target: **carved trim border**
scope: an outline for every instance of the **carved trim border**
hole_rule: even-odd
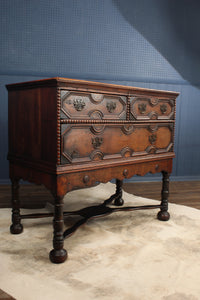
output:
[[[131,98],[129,95],[127,98],[127,106],[126,110],[127,108],[126,115],[126,120],[130,120],[130,102]]]
[[[133,124],[131,125],[138,124],[143,124],[148,123],[146,124],[153,123],[159,124],[164,123],[175,123],[175,120],[142,120],[138,121],[132,120],[125,120],[107,119],[102,120],[100,119],[60,119],[60,123],[63,124],[109,124],[122,124],[120,125],[129,124]]]
[[[61,162],[61,149],[60,151],[61,144],[60,146],[61,138],[61,124],[60,119],[61,103],[61,96],[60,89],[58,89],[56,90],[57,106],[57,164],[60,164]]]

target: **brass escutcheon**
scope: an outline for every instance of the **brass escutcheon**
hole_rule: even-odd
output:
[[[165,104],[161,104],[160,106],[160,110],[162,114],[166,113],[167,109],[167,105]]]
[[[73,103],[75,108],[77,111],[81,111],[84,107],[85,105],[85,101],[81,98],[76,98],[78,99],[74,99]]]
[[[83,182],[86,184],[89,182],[90,178],[88,175],[85,175],[83,178]]]
[[[123,173],[124,177],[127,177],[128,173],[128,170],[126,169],[124,169]]]
[[[151,144],[155,143],[157,138],[156,134],[153,134],[149,136],[149,140]]]
[[[109,113],[113,113],[116,107],[116,103],[112,101],[108,102],[106,106]]]
[[[99,137],[94,137],[96,138],[92,138],[92,144],[95,149],[101,146],[102,142],[103,142],[103,138]]]
[[[146,104],[144,103],[140,103],[139,105],[138,103],[138,108],[141,114],[144,114],[146,111]]]

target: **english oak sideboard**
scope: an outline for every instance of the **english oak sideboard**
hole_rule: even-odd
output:
[[[169,175],[172,170],[172,161],[174,156],[174,136],[176,100],[178,93],[102,83],[56,77],[42,80],[7,85],[9,101],[8,105],[9,121],[9,150],[8,154],[10,178],[12,183],[12,224],[10,228],[11,233],[18,234],[23,231],[22,218],[53,217],[53,248],[50,252],[50,260],[54,263],[63,263],[67,257],[67,252],[64,248],[64,238],[70,235],[80,226],[91,218],[106,215],[121,210],[153,209],[158,208],[158,219],[164,221],[169,220],[168,203]],[[124,178],[129,178],[135,175],[144,175],[149,172],[153,173],[162,172],[163,179],[160,205],[149,205],[137,207],[124,207],[122,197],[122,184]],[[106,183],[112,179],[116,179],[116,193],[99,205],[90,207],[74,212],[63,212],[63,199],[66,193],[72,190],[93,186],[100,182]],[[43,185],[50,190],[54,198],[54,213],[24,215],[20,213],[19,186],[20,179]],[[78,215],[83,217],[71,227],[64,231],[64,218],[70,215]]]

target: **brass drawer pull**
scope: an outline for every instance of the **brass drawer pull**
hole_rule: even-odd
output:
[[[103,141],[103,138],[97,137],[93,138],[92,139],[92,144],[95,149],[100,147]]]
[[[161,104],[160,106],[160,110],[162,114],[165,114],[167,110],[167,105],[165,104]]]
[[[138,108],[141,114],[144,114],[146,111],[146,107],[148,106],[144,103],[140,103],[142,104],[138,104]]]
[[[124,177],[127,177],[128,175],[128,170],[126,169],[124,169],[123,173]]]
[[[75,108],[77,111],[81,111],[84,107],[85,105],[85,101],[81,98],[77,99],[74,99],[73,103]]]
[[[87,175],[86,174],[83,178],[83,182],[86,184],[90,181],[90,177]]]
[[[157,138],[156,134],[153,134],[149,136],[149,140],[151,144],[154,144],[156,142]]]
[[[113,113],[116,107],[116,103],[112,101],[108,102],[106,106],[109,113]]]

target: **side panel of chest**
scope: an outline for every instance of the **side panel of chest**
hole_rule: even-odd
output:
[[[56,163],[57,153],[57,101],[56,103],[57,96],[56,89],[52,87],[44,87],[42,88],[34,88],[9,91],[8,114],[9,112],[9,150],[8,157],[14,159],[28,160],[34,162]]]

